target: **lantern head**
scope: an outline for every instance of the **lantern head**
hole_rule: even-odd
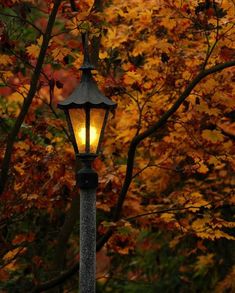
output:
[[[108,116],[110,110],[116,108],[116,103],[115,103],[101,93],[94,79],[93,79],[91,71],[95,68],[90,64],[88,50],[87,35],[82,34],[84,53],[84,62],[81,68],[82,72],[81,82],[70,96],[65,100],[59,103],[58,102],[58,107],[64,110],[65,112],[71,137],[76,155],[83,157],[95,157],[99,152]]]

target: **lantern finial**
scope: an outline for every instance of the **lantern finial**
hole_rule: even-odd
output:
[[[89,70],[93,70],[94,68],[95,67],[91,64],[90,60],[88,44],[88,33],[86,32],[84,33],[82,33],[82,37],[83,51],[84,57],[83,64],[80,68],[80,70],[84,70],[88,69]]]

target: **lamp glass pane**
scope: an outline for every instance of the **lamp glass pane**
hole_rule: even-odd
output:
[[[96,153],[100,138],[104,120],[106,110],[101,108],[93,108],[91,109],[90,110],[90,152],[92,153]]]
[[[69,109],[69,114],[77,146],[79,153],[86,153],[86,113],[84,109],[77,108],[75,109]],[[106,109],[92,108],[90,110],[90,141],[89,152],[92,153],[96,153],[100,138],[103,125],[105,116]]]
[[[85,123],[86,119],[85,118],[85,110],[83,109],[76,108],[74,109],[69,109],[70,120],[71,120],[74,135],[79,153],[85,153],[85,140],[86,136]]]

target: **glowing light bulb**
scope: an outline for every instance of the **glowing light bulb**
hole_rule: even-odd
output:
[[[98,136],[97,131],[95,127],[91,126],[90,129],[90,145],[91,145],[97,140]],[[81,128],[78,134],[78,135],[81,140],[82,144],[85,144],[86,138],[86,132],[85,128]]]

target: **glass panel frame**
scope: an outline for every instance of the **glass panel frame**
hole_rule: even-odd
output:
[[[108,116],[109,109],[101,108],[91,108],[87,107],[85,108],[73,108],[66,110],[66,115],[74,149],[76,154],[79,155],[91,154],[93,155],[99,153],[101,144],[103,139],[104,131]]]

